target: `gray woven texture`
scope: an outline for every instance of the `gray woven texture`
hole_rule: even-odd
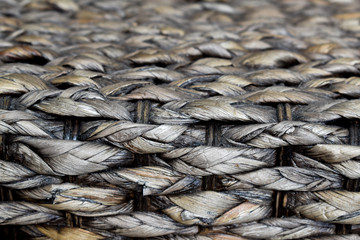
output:
[[[360,231],[360,99],[360,2],[356,0],[261,0],[188,1],[162,0],[147,1],[93,0],[2,0],[0,5],[0,226],[1,239],[53,239],[62,240],[91,239],[131,239],[135,238],[191,240],[297,239],[322,240],[356,240]]]

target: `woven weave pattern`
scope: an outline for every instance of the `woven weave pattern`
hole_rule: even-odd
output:
[[[152,1],[112,0],[39,0],[27,1],[5,0],[0,2],[0,199],[0,236],[4,239],[131,239],[136,238],[190,240],[298,239],[345,240],[360,239],[360,186],[358,180],[360,176],[360,3],[356,0],[252,0],[196,1],[156,0]]]

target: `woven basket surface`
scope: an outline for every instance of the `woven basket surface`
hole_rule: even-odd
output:
[[[261,239],[360,240],[360,121],[360,0],[237,0],[209,1],[161,0],[1,0],[0,8],[0,239],[71,240],[122,239],[230,240]]]

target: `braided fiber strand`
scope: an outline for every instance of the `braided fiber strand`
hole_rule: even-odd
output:
[[[254,0],[250,1],[228,0],[101,0],[2,0],[0,4],[0,239],[72,240],[97,239],[123,240],[138,239],[211,240],[277,240],[281,239],[336,240],[359,239],[360,214],[360,99],[360,3],[356,0]]]

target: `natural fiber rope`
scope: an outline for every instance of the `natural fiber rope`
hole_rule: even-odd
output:
[[[5,226],[0,232],[5,239],[126,239],[131,238],[176,239],[358,239],[360,219],[359,195],[360,157],[359,137],[360,97],[359,4],[356,0],[256,1],[139,1],[45,0],[25,1],[7,0],[0,3],[0,130],[1,138],[0,183],[1,189],[0,224]]]

